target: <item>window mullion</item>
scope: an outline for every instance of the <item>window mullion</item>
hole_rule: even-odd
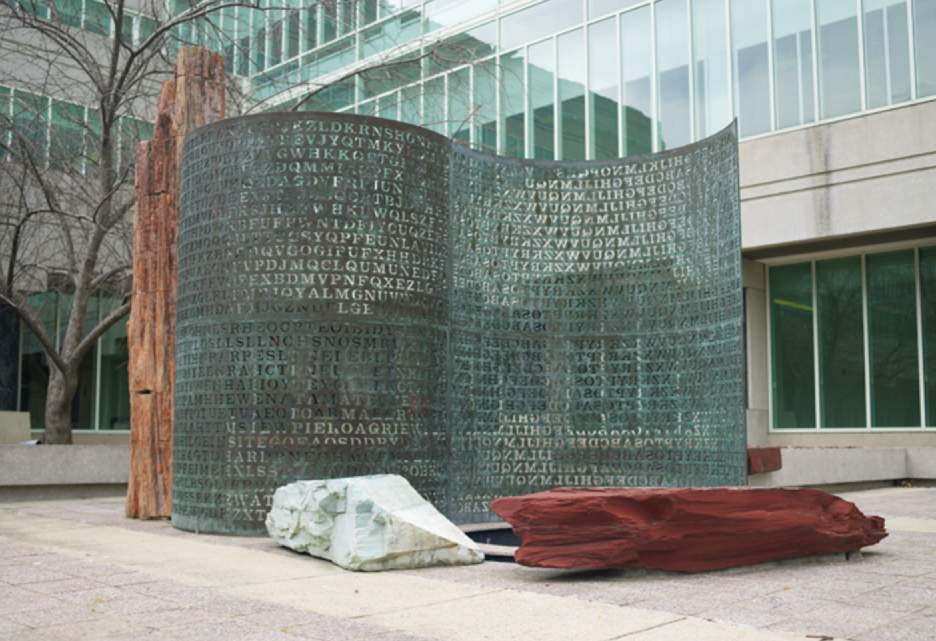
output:
[[[871,363],[870,359],[869,336],[868,291],[867,284],[866,255],[862,254],[860,258],[861,272],[862,300],[863,328],[864,370],[865,401],[866,429],[870,430],[872,425],[872,416],[870,374]]]
[[[775,88],[774,53],[774,46],[773,8],[772,3],[768,0],[767,13],[767,38],[768,82],[769,118],[769,131],[778,130],[776,112]]]
[[[94,390],[93,428],[94,432],[100,430],[100,415],[101,381],[102,349],[104,337],[103,334],[95,341],[96,350],[94,372],[95,385]],[[101,322],[101,316],[102,298],[100,293],[93,294],[97,299],[97,322]]]
[[[697,138],[696,115],[695,82],[695,50],[693,32],[693,5],[692,0],[687,0],[687,19],[686,23],[687,33],[688,61],[688,96],[689,118],[689,142],[695,142]]]
[[[907,0],[906,6],[907,8],[907,21],[908,37],[909,61],[910,98],[914,101],[917,97],[916,62],[914,34],[913,9],[913,4],[914,0]]]
[[[920,258],[919,247],[914,248],[916,313],[918,376],[918,383],[920,410],[920,428],[922,429],[926,427],[925,377],[923,341],[921,287]]]
[[[821,104],[819,93],[819,66],[818,35],[817,28],[818,24],[815,0],[811,0],[810,4],[811,34],[811,46],[812,50],[811,61],[812,70],[813,100],[813,122],[821,120],[820,110]]]
[[[658,139],[659,120],[658,107],[657,49],[656,16],[656,2],[650,4],[650,27],[651,59],[650,79],[651,103],[651,151],[655,152],[659,150]]]
[[[616,113],[618,129],[618,158],[627,156],[625,145],[624,118],[624,107],[623,103],[624,99],[623,52],[623,47],[621,39],[621,14],[614,14],[615,26],[615,45],[614,49],[616,58],[617,72],[617,102]]]
[[[532,143],[533,115],[531,107],[531,99],[529,74],[530,62],[530,48],[529,44],[522,47],[523,55],[523,63],[522,79],[523,83],[522,92],[522,108],[524,116],[524,158],[528,159],[533,157],[533,147]]]
[[[813,354],[814,376],[815,425],[816,430],[821,429],[822,423],[821,411],[819,349],[817,292],[816,271],[816,262],[814,259],[811,263],[811,291],[812,313]]]
[[[856,22],[858,42],[859,87],[860,93],[860,109],[863,113],[867,108],[867,88],[865,63],[863,18],[864,18],[862,0],[855,0],[857,8]],[[886,44],[887,35],[885,30],[884,36]],[[881,12],[886,14],[886,9]]]
[[[776,382],[773,370],[773,355],[774,343],[773,330],[771,318],[771,294],[770,267],[765,267],[765,276],[765,305],[767,348],[767,365],[768,387],[768,431],[772,431],[777,427],[774,418],[774,390]]]

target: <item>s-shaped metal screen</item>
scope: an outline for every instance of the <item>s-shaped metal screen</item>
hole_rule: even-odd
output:
[[[184,145],[179,258],[173,524],[204,532],[259,533],[275,487],[296,479],[399,472],[456,523],[492,520],[486,503],[495,497],[561,486],[733,485],[746,481],[737,144],[733,126],[699,143],[659,154],[598,162],[525,162],[471,151],[431,131],[393,121],[332,113],[281,113],[225,120],[194,131]]]

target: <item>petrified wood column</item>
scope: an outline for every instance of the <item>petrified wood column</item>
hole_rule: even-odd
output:
[[[127,516],[139,518],[168,518],[171,513],[172,467],[173,397],[175,375],[175,330],[180,174],[182,146],[185,135],[194,128],[225,118],[224,65],[222,56],[200,48],[184,48],[179,51],[174,78],[165,82],[161,90],[152,141],[138,144],[136,155],[132,309],[128,325],[131,426],[130,470],[126,508]]]

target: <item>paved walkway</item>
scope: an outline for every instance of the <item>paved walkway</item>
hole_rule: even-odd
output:
[[[327,563],[278,548],[268,540],[196,535],[175,531],[167,523],[124,520],[120,498],[0,504],[0,640],[33,641],[419,641],[521,641],[777,641],[851,639],[858,641],[934,641],[936,637],[936,489],[889,488],[845,495],[867,513],[886,516],[891,536],[856,561],[832,559],[780,563],[697,575],[621,572],[564,573],[493,562],[478,566],[370,574],[348,573]]]

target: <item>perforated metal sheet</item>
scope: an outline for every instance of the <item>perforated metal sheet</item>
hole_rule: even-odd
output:
[[[291,480],[389,472],[402,474],[456,523],[490,520],[489,499],[565,485],[731,485],[745,482],[742,309],[736,139],[733,127],[695,145],[652,156],[601,162],[521,161],[472,152],[428,130],[387,120],[329,113],[288,113],[230,119],[196,130],[185,142],[180,226],[173,521],[177,527],[208,532],[260,533],[273,489]]]

